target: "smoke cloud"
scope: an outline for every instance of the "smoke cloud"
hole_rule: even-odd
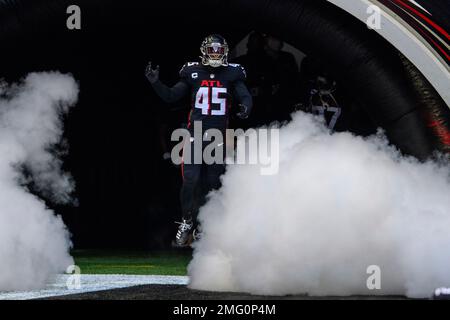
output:
[[[450,172],[448,163],[420,163],[413,158],[403,157],[393,148],[389,146],[382,134],[365,139],[346,133],[330,134],[317,118],[301,113],[295,113],[293,121],[280,129],[280,169],[278,175],[262,176],[258,166],[229,166],[223,180],[223,189],[211,194],[208,202],[202,209],[199,216],[205,234],[196,245],[193,259],[189,265],[190,287],[201,290],[245,292],[266,295],[307,294],[317,296],[377,295],[396,294],[412,297],[429,297],[437,287],[450,286]],[[368,290],[368,266],[379,265],[381,272],[381,290]]]
[[[21,83],[11,85],[0,81],[0,258],[0,291],[36,289],[42,287],[51,275],[64,271],[73,261],[68,252],[71,245],[69,234],[60,217],[47,207],[44,201],[31,193],[26,186],[31,183],[36,191],[51,200],[60,203],[68,203],[73,187],[72,179],[61,168],[62,163],[53,147],[61,142],[63,130],[61,117],[68,112],[70,106],[76,103],[78,92],[78,85],[72,77],[55,72],[29,74]]]

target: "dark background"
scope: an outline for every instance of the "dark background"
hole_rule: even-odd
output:
[[[250,30],[237,30],[215,23],[214,27],[202,25],[208,20],[189,20],[187,13],[180,10],[165,17],[158,11],[151,19],[140,17],[139,10],[122,8],[103,9],[82,11],[82,30],[69,31],[66,27],[66,14],[51,25],[37,25],[34,33],[15,37],[15,41],[2,54],[1,77],[10,82],[15,82],[30,72],[57,70],[64,73],[72,73],[80,86],[79,100],[65,121],[65,136],[69,143],[69,152],[65,160],[65,169],[73,175],[76,183],[76,197],[79,203],[77,207],[67,206],[55,207],[57,213],[61,214],[71,233],[75,248],[95,247],[120,248],[160,248],[170,243],[175,226],[174,221],[179,219],[178,190],[180,179],[179,169],[162,162],[162,152],[158,139],[158,124],[163,114],[160,110],[167,108],[155,95],[143,72],[149,59],[161,64],[161,78],[168,84],[176,83],[178,71],[186,61],[198,61],[200,43],[205,35],[215,32],[223,34],[232,43],[241,39]],[[175,122],[187,114],[187,109],[172,114]]]
[[[211,33],[221,33],[233,47],[253,29],[244,22],[234,24],[222,17],[216,19],[214,15],[202,17],[195,13],[196,8],[187,5],[183,8],[151,12],[149,8],[112,6],[92,7],[87,11],[82,11],[82,30],[70,30],[66,28],[67,13],[61,14],[60,18],[53,21],[37,22],[33,33],[17,34],[2,53],[0,77],[10,82],[18,81],[30,72],[55,70],[65,73],[72,73],[80,86],[79,101],[65,120],[65,136],[69,144],[69,152],[64,161],[66,170],[72,174],[76,183],[76,191],[74,195],[78,200],[79,206],[57,206],[50,204],[63,218],[71,233],[75,248],[139,248],[150,249],[167,247],[174,234],[176,226],[173,222],[179,218],[178,190],[181,182],[179,169],[162,160],[162,152],[159,140],[159,127],[162,121],[169,119],[169,126],[176,127],[187,118],[186,103],[177,104],[178,111],[170,111],[156,96],[144,75],[144,69],[150,59],[161,66],[161,79],[170,85],[176,82],[179,69],[186,61],[198,61],[200,43],[205,36]],[[282,34],[274,34],[285,41]],[[31,16],[39,13],[30,11]]]

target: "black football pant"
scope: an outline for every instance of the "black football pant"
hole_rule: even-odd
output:
[[[191,219],[196,220],[198,214],[199,208],[205,204],[206,196],[211,190],[218,190],[221,186],[220,176],[225,172],[225,164],[220,163],[207,164],[203,162],[198,164],[194,164],[194,153],[193,142],[191,142],[191,154],[187,155],[183,153],[184,162],[182,165],[183,182],[180,194],[181,206],[183,219],[187,220]],[[202,152],[206,146],[212,142],[202,142]],[[191,157],[191,162],[187,163],[186,158]],[[224,144],[221,153],[223,160],[224,148]]]

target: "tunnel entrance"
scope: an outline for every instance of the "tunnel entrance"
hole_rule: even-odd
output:
[[[209,33],[219,33],[226,37],[231,45],[237,45],[253,30],[277,37],[296,48],[306,56],[315,58],[335,79],[359,114],[362,133],[371,133],[378,125],[384,128],[390,140],[406,153],[425,159],[436,146],[435,139],[431,136],[421,112],[419,99],[407,75],[398,52],[375,33],[368,30],[365,25],[324,1],[199,1],[194,6],[184,1],[170,1],[145,3],[141,1],[113,4],[106,1],[78,1],[82,14],[82,30],[68,30],[65,24],[67,1],[35,1],[28,7],[21,7],[14,16],[18,20],[2,19],[1,40],[9,45],[1,64],[1,77],[14,82],[31,71],[57,70],[72,73],[79,82],[81,91],[79,102],[66,121],[66,135],[70,148],[66,162],[67,168],[75,177],[80,206],[76,208],[62,208],[65,221],[74,235],[74,242],[77,247],[94,246],[127,246],[160,247],[173,233],[168,228],[179,215],[177,204],[179,177],[178,171],[162,159],[160,132],[163,105],[151,90],[143,71],[149,59],[161,65],[161,78],[167,83],[175,83],[179,68],[187,61],[197,61],[202,38]],[[170,117],[175,125],[187,117],[180,105],[176,116]]]

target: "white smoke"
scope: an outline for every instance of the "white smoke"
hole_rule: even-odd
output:
[[[293,121],[280,130],[280,173],[273,176],[261,176],[258,166],[229,166],[221,190],[212,194],[208,203],[202,208],[199,217],[204,229],[203,238],[197,243],[189,270],[191,288],[218,291],[233,291],[267,295],[307,294],[312,295],[351,295],[398,294],[413,297],[429,297],[437,287],[450,286],[450,165],[430,162],[420,163],[413,159],[400,156],[381,135],[365,139],[346,133],[330,134],[318,120],[303,113],[296,113]],[[368,274],[367,269],[371,264],[381,268],[381,290],[370,291],[367,287]]]
[[[70,176],[64,173],[61,168],[61,162],[51,149],[60,142],[63,134],[62,117],[77,100],[78,86],[73,77],[55,72],[30,74],[19,84],[10,85],[0,81],[0,291],[35,289],[43,286],[51,275],[64,271],[73,261],[68,252],[71,245],[69,234],[60,217],[47,207],[44,201],[29,192],[25,185],[30,181],[39,193],[51,196],[51,200],[64,203],[69,201],[73,186]],[[26,179],[23,173],[25,167],[28,173]]]

